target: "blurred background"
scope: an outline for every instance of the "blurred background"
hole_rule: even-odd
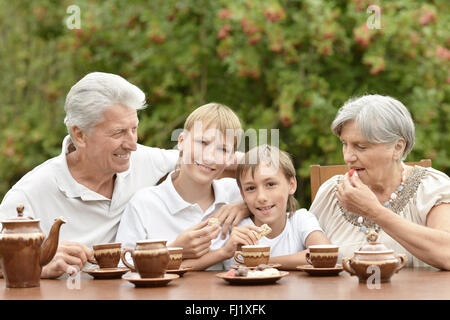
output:
[[[229,105],[240,117],[245,129],[279,129],[280,148],[292,154],[297,170],[299,185],[296,196],[302,207],[310,207],[309,165],[343,164],[340,140],[331,133],[330,125],[338,110],[349,97],[372,93],[392,96],[403,102],[411,112],[416,124],[416,144],[407,161],[431,158],[434,168],[450,174],[450,7],[447,0],[426,1],[398,0],[387,1],[341,0],[153,0],[146,1],[28,0],[0,2],[0,200],[15,182],[37,165],[61,152],[61,144],[66,132],[63,124],[65,96],[72,86],[87,73],[97,71],[119,74],[146,92],[149,108],[140,112],[139,142],[146,145],[171,149],[177,143],[171,139],[172,132],[182,127],[186,116],[198,106],[213,101]]]

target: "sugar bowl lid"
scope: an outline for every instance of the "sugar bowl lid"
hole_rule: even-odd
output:
[[[388,249],[383,243],[379,242],[377,242],[378,237],[379,237],[378,233],[374,230],[373,229],[368,233],[367,238],[368,244],[363,245],[358,251],[355,252],[360,253],[374,253],[372,254],[381,253],[393,253],[394,251],[395,250]]]
[[[39,221],[41,219],[34,219],[34,218],[29,216],[27,217],[24,216],[24,205],[21,204],[17,206],[16,210],[17,212],[17,216],[13,216],[4,220],[0,221],[3,223],[20,222],[22,222]]]

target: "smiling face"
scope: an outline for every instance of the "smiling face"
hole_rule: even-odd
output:
[[[115,105],[104,112],[104,117],[103,121],[95,126],[88,134],[84,133],[81,140],[77,142],[78,149],[82,152],[84,156],[92,166],[96,167],[96,171],[102,174],[109,175],[125,171],[129,168],[130,158],[131,152],[137,150],[137,137],[138,119],[136,110],[119,105]]]
[[[363,183],[368,185],[381,183],[391,177],[393,171],[398,165],[397,161],[401,156],[404,146],[404,142],[400,139],[396,144],[392,145],[380,143],[371,143],[364,139],[356,122],[352,121],[344,125],[341,132],[340,139],[342,143],[344,160],[350,169],[355,169]]]
[[[182,151],[182,160],[180,166],[180,177],[188,177],[192,180],[202,184],[211,183],[213,179],[217,178],[234,159],[234,139],[227,139],[225,135],[219,130],[214,123],[205,128],[200,121],[189,131],[184,131],[180,136],[178,146],[181,153]]]
[[[242,174],[240,178],[241,190],[241,194],[249,209],[254,216],[256,225],[261,225],[265,223],[272,227],[280,223],[285,224],[287,204],[289,195],[293,195],[296,189],[297,183],[295,177],[287,178],[281,169],[271,167],[270,164],[261,163],[256,169],[252,176],[252,170],[248,170]]]

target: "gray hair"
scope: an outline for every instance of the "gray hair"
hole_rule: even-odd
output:
[[[146,108],[145,94],[143,91],[123,78],[114,74],[98,72],[94,72],[88,74],[80,80],[72,87],[67,95],[64,108],[66,113],[64,122],[70,135],[72,135],[71,130],[73,126],[77,126],[83,131],[88,132],[98,124],[103,121],[103,117],[105,110],[112,106],[117,104],[138,110]]]
[[[366,95],[364,96],[350,99],[340,108],[336,117],[332,123],[331,128],[334,134],[339,137],[344,126],[349,122],[355,121],[359,126],[362,135],[369,143],[378,143],[395,144],[399,138],[404,138],[406,145],[401,160],[404,160],[412,149],[415,142],[415,127],[411,115],[405,106],[399,101],[389,96],[375,95]]]

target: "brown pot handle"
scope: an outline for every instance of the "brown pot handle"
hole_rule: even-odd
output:
[[[234,255],[234,257],[235,261],[241,264],[245,264],[243,260],[239,259],[238,256],[241,255],[242,257],[242,251],[236,251]]]
[[[126,265],[132,272],[136,272],[136,270],[133,266],[128,263],[125,257],[125,255],[128,251],[131,255],[132,254],[134,250],[133,249],[125,248],[121,253],[121,259],[125,266]]]
[[[305,257],[307,262],[311,265],[313,265],[310,259],[310,252],[306,252]]]
[[[396,268],[395,273],[399,272],[399,271],[405,267],[407,260],[406,255],[404,254],[397,254],[396,257],[397,258],[400,260],[400,265]]]
[[[355,270],[351,267],[349,261],[350,263],[350,259],[346,258],[343,257],[342,260],[342,265],[345,270],[349,273],[351,274],[349,275],[355,276],[356,274]]]

